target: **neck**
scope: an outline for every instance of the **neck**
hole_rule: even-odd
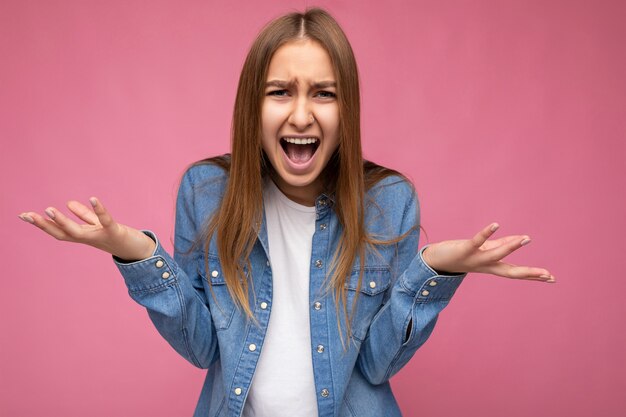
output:
[[[318,179],[314,182],[306,186],[299,187],[293,186],[285,182],[279,176],[272,176],[272,179],[279,189],[286,197],[295,202],[302,205],[311,207],[315,205],[316,198],[322,193],[322,182]]]

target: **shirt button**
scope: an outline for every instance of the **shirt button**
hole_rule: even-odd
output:
[[[376,287],[376,283],[375,281],[371,281],[369,284],[370,288],[374,289]]]
[[[254,344],[250,344],[249,347],[248,347],[251,352],[254,352],[256,349],[256,345]]]
[[[235,396],[236,395],[238,396],[242,394],[242,389],[238,387],[234,389]]]
[[[168,279],[170,277],[170,273],[166,271],[166,272],[163,273],[162,276],[163,279]]]
[[[214,279],[215,278],[219,276],[219,272],[217,270],[213,270],[211,273],[211,275]]]
[[[434,281],[430,281],[429,284],[432,288],[433,287],[437,285],[437,281],[433,280]]]
[[[268,304],[265,302],[261,302],[260,306],[263,310],[267,309]]]
[[[270,262],[268,259],[266,262],[266,266],[270,267],[268,266],[270,266]]]
[[[327,226],[327,224],[323,223],[324,224],[320,224],[319,229],[322,231],[326,230]]]
[[[323,305],[319,302],[315,302],[314,305],[314,309],[316,310],[320,310],[322,306]]]
[[[427,296],[431,293],[427,290],[423,290],[421,293],[422,296]]]
[[[329,396],[329,394],[330,394],[328,389],[325,388],[321,390],[321,396],[325,398]]]
[[[323,353],[324,351],[324,346],[322,345],[318,345],[316,350],[317,350],[318,353]]]
[[[321,268],[323,265],[323,264],[322,260],[319,259],[315,261],[315,265],[317,268]]]
[[[157,268],[160,268],[164,266],[164,262],[162,260],[158,260],[155,265],[156,265]]]
[[[327,204],[327,200],[324,198],[319,201],[320,206],[326,206]]]

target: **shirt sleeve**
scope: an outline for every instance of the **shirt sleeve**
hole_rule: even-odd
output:
[[[147,231],[143,231],[156,242],[156,247],[153,255],[147,259],[126,263],[114,257],[114,261],[125,281],[131,298],[147,309],[150,318],[159,332],[177,352],[198,368],[208,368],[217,358],[217,342],[215,329],[212,322],[209,308],[206,301],[202,279],[197,269],[197,257],[202,255],[191,250],[196,233],[193,215],[193,186],[190,171],[187,171],[181,183],[177,198],[175,244],[176,249],[174,258],[163,249],[154,233]]]
[[[428,338],[432,332],[439,314],[447,305],[466,275],[441,275],[427,265],[422,256],[426,246],[418,252],[417,247],[419,236],[419,211],[417,199],[414,192],[407,203],[400,232],[409,234],[398,244],[397,263],[407,268],[392,279],[389,298],[373,319],[366,337],[362,342],[357,363],[363,374],[369,382],[376,385],[387,381],[409,361],[416,351]]]

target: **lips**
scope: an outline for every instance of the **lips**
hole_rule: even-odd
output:
[[[302,168],[303,165],[307,165],[313,158],[317,149],[318,149],[320,142],[317,137],[284,137],[280,139],[280,143],[286,157],[292,166]]]

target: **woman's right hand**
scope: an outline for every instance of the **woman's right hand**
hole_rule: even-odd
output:
[[[32,224],[58,240],[86,244],[107,252],[125,261],[135,261],[145,259],[153,255],[156,244],[152,239],[139,230],[115,222],[101,203],[93,196],[90,200],[93,210],[76,201],[68,201],[67,206],[72,213],[86,223],[80,224],[67,217],[61,212],[53,207],[45,209],[48,219],[34,212],[24,212],[18,216],[23,220]]]

